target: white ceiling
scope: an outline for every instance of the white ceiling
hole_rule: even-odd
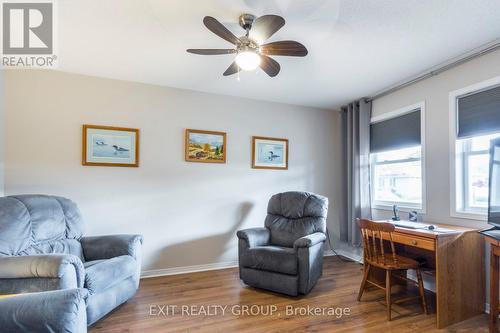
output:
[[[59,69],[65,71],[243,97],[326,108],[335,108],[354,99],[370,95],[384,88],[470,50],[500,38],[500,0],[244,0],[74,0],[70,1],[58,1]],[[236,75],[224,78],[222,74],[233,60],[234,55],[200,56],[186,53],[186,48],[224,48],[232,46],[206,29],[201,21],[205,15],[213,16],[222,22],[239,37],[244,31],[236,24],[239,14],[246,12],[257,15],[276,14],[285,17],[286,25],[272,37],[271,41],[291,39],[302,43],[310,50],[306,58],[276,57],[282,68],[278,77],[270,78],[260,70],[242,73],[238,82]]]

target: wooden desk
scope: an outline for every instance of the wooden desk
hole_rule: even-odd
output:
[[[425,267],[435,274],[436,284],[436,298],[437,328],[440,329],[450,325],[480,314],[484,313],[485,295],[485,281],[484,248],[482,237],[475,229],[449,225],[438,224],[432,223],[438,227],[454,230],[454,233],[443,233],[421,229],[412,229],[397,227],[393,235],[393,239],[397,246],[397,253],[406,256],[416,258],[423,258],[427,261]],[[376,271],[373,279],[378,280]]]
[[[499,299],[499,268],[500,246],[500,241],[490,237],[486,236],[485,237],[486,242],[490,244],[490,298],[489,329],[490,332],[498,332]]]

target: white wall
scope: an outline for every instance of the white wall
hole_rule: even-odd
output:
[[[426,221],[476,227],[480,228],[488,226],[484,222],[473,220],[455,218],[450,216],[450,144],[449,93],[453,91],[500,75],[500,50],[497,50],[428,79],[422,81],[378,99],[373,102],[372,116],[378,116],[384,113],[393,111],[409,105],[424,101],[426,106],[426,129],[425,148],[426,158],[427,214],[422,217]],[[373,210],[374,218],[384,218],[392,215],[390,211]],[[401,213],[404,217],[407,213]]]
[[[267,201],[272,194],[288,190],[308,190],[330,197],[330,225],[336,217],[335,178],[340,162],[334,129],[339,123],[338,112],[181,90],[177,89],[56,72],[27,70],[6,72],[6,165],[5,190],[7,195],[23,193],[45,193],[66,196],[77,202],[87,223],[87,234],[141,233],[145,236],[143,270],[151,270],[217,263],[231,262],[237,259],[236,234],[237,229],[263,225]],[[140,128],[140,168],[94,167],[81,166],[81,124],[94,124]],[[185,163],[183,152],[184,128],[227,131],[228,163],[222,164]],[[290,142],[289,171],[251,170],[251,135],[289,138]]]

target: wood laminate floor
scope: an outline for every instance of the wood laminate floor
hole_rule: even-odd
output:
[[[246,286],[239,280],[237,268],[144,279],[136,296],[91,327],[90,332],[175,332],[335,332],[373,332],[377,333],[396,332],[488,332],[486,315],[476,317],[443,330],[435,330],[436,318],[433,308],[430,315],[422,314],[420,303],[416,302],[398,305],[393,305],[393,321],[387,323],[383,290],[366,290],[361,303],[356,300],[358,290],[362,276],[361,272],[362,266],[357,263],[343,261],[336,257],[326,257],[325,261],[323,275],[309,295],[295,298],[255,289]],[[428,297],[432,303],[433,295],[429,292]],[[311,310],[319,312],[314,314]]]

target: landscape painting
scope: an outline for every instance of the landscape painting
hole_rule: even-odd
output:
[[[186,129],[185,136],[185,160],[191,162],[220,163],[226,163],[226,133],[222,132]]]
[[[138,167],[138,129],[90,125],[83,125],[83,158],[82,165],[105,166],[127,166]]]
[[[286,139],[271,138],[265,137],[258,137],[254,136],[252,139],[252,168],[261,169],[288,169],[288,140]]]

